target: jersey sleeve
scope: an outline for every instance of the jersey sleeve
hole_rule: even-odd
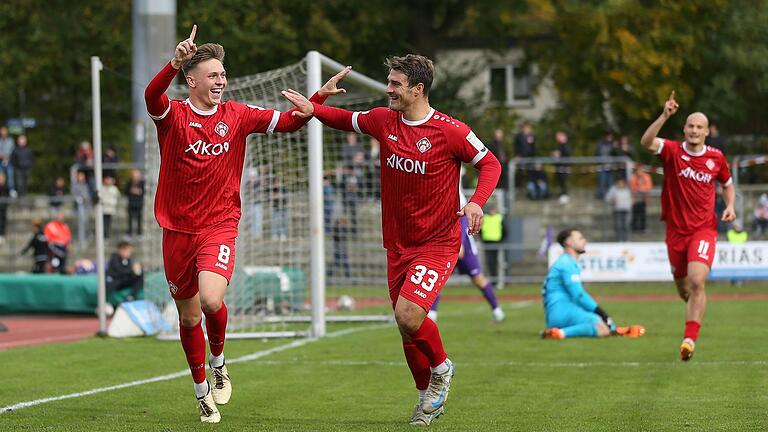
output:
[[[383,128],[389,111],[389,108],[379,107],[366,111],[353,112],[344,109],[315,104],[314,114],[322,123],[335,129],[347,131],[367,134],[379,139],[380,132]]]
[[[248,134],[253,133],[262,133],[271,134],[275,132],[293,132],[299,129],[307,123],[311,118],[302,118],[297,116],[293,116],[294,108],[286,112],[281,112],[277,110],[260,107],[255,105],[247,104],[245,107],[245,119],[243,125]],[[309,100],[321,105],[327,98],[316,93]]]
[[[469,127],[459,122],[455,122],[459,127],[446,124],[448,137],[448,142],[452,153],[455,157],[463,162],[469,163],[479,170],[478,180],[475,192],[469,201],[477,204],[481,207],[483,207],[495,189],[502,171],[500,163],[496,158],[485,146]]]
[[[656,137],[656,139],[659,145],[656,155],[660,158],[663,163],[665,163],[672,159],[679,148],[679,142],[671,140]]]
[[[145,101],[149,117],[159,126],[163,123],[167,123],[167,119],[171,110],[172,104],[165,93],[176,76],[178,72],[169,62],[165,66],[151,81],[145,90]]]
[[[598,304],[586,291],[583,287],[579,273],[575,264],[572,266],[568,265],[562,273],[563,285],[568,293],[571,301],[579,305],[585,310],[590,312],[594,311]]]
[[[720,153],[721,164],[722,168],[720,170],[717,175],[717,179],[724,187],[728,187],[732,185],[733,181],[727,161],[724,155]]]

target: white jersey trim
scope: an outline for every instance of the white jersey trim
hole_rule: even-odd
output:
[[[272,118],[267,128],[266,133],[270,134],[274,133],[274,130],[279,120],[280,116],[280,111],[274,110],[273,113]]]
[[[352,117],[352,125],[354,130],[358,133],[362,133],[362,132],[359,126],[358,119],[358,118],[361,113],[362,112],[353,112]]]
[[[213,106],[215,107],[210,110],[202,110],[194,106],[191,102],[189,98],[188,98],[183,102],[189,105],[193,112],[194,112],[199,115],[204,116],[208,116],[212,115],[216,113],[218,109],[218,104],[217,104]]]
[[[664,146],[665,142],[665,140],[661,138],[656,138],[656,140],[658,144],[658,148],[655,154],[658,155],[660,155]]]
[[[478,154],[474,157],[470,163],[470,164],[474,166],[488,154],[490,152],[485,149],[485,150],[478,152]]]
[[[169,105],[165,111],[164,113],[163,113],[159,116],[155,116],[150,113],[147,111],[148,114],[150,118],[151,118],[154,120],[159,121],[164,119],[170,111],[171,107],[171,104],[169,100]]]
[[[733,178],[731,177],[724,183],[723,187],[729,187],[733,185]]]
[[[435,112],[434,108],[431,108],[428,114],[423,118],[422,119],[413,121],[405,119],[402,115],[400,117],[403,123],[409,126],[419,126],[427,122],[433,116]]]
[[[707,150],[707,146],[703,146],[701,152],[700,150],[697,154],[689,150],[687,146],[687,142],[683,142],[682,146],[684,151],[689,155],[692,156],[697,157],[701,156],[705,154]]]

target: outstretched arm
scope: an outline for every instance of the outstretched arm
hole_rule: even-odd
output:
[[[174,56],[168,64],[154,77],[145,90],[145,100],[148,113],[153,117],[162,117],[167,111],[170,106],[169,100],[165,93],[181,67],[183,63],[191,59],[198,50],[194,42],[197,27],[194,24],[189,37],[182,41],[177,45]]]
[[[669,98],[665,103],[662,114],[650,125],[641,138],[641,145],[650,151],[654,153],[658,152],[659,148],[658,142],[656,138],[661,128],[667,120],[670,117],[675,114],[679,106],[675,99],[675,93],[673,89]]]
[[[316,104],[321,106],[329,96],[346,93],[345,89],[336,86],[351,70],[351,66],[347,66],[334,76],[307,101],[311,105]],[[281,113],[275,131],[278,132],[293,132],[297,130],[307,123],[312,115],[304,115],[298,107],[287,112]],[[297,99],[305,99],[303,95],[293,90],[287,90],[301,97]],[[287,94],[284,90],[283,95]]]

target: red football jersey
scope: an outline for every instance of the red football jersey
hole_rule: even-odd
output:
[[[462,162],[476,164],[490,153],[467,125],[433,109],[424,119],[417,121],[408,121],[398,112],[385,108],[377,108],[364,112],[352,113],[352,125],[355,131],[371,135],[380,142],[382,226],[384,247],[392,251],[401,251],[426,246],[432,249],[443,247],[447,250],[458,251],[461,243],[460,223],[456,213],[459,209],[459,174]]]
[[[692,153],[684,142],[662,139],[658,139],[659,147],[657,154],[663,163],[664,173],[664,182],[661,199],[662,207],[661,219],[667,222],[667,230],[671,230],[681,235],[689,235],[699,230],[706,229],[714,230],[718,226],[714,208],[715,200],[715,179],[727,187],[733,183],[727,162],[722,152],[707,145],[698,153]]]
[[[193,106],[189,100],[168,100],[164,93],[178,72],[168,63],[146,88],[145,97],[149,114],[157,126],[161,160],[157,191],[155,201],[155,216],[161,226],[167,229],[195,235],[211,226],[226,222],[237,225],[241,216],[240,187],[245,155],[246,137],[252,133],[290,132],[297,130],[309,120],[291,116],[293,110],[284,113],[232,101],[222,102],[209,111],[204,111]],[[321,104],[325,98],[315,94],[311,100]]]
[[[245,155],[246,137],[253,132],[272,133],[280,115],[278,111],[245,105],[232,101],[223,102],[210,111],[199,110],[187,100],[171,100],[167,111],[161,116],[151,116],[157,125],[161,159],[159,179],[155,203],[155,217],[163,228],[186,233],[198,233],[207,227],[227,221],[237,224],[241,216],[240,185]]]

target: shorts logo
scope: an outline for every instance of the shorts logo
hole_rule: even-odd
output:
[[[706,167],[711,171],[714,169],[715,165],[714,161],[711,159],[707,159],[705,163]]]
[[[424,293],[417,289],[413,292],[420,297],[425,299],[427,298],[427,294]]]
[[[176,294],[178,290],[178,288],[174,283],[169,280],[167,281],[169,288],[169,289],[172,294]]]
[[[416,144],[416,145],[418,149],[421,153],[424,153],[429,150],[432,146],[431,142],[425,137],[419,140]]]
[[[214,131],[220,136],[223,137],[227,134],[228,130],[228,126],[223,122],[219,122],[215,127]]]

